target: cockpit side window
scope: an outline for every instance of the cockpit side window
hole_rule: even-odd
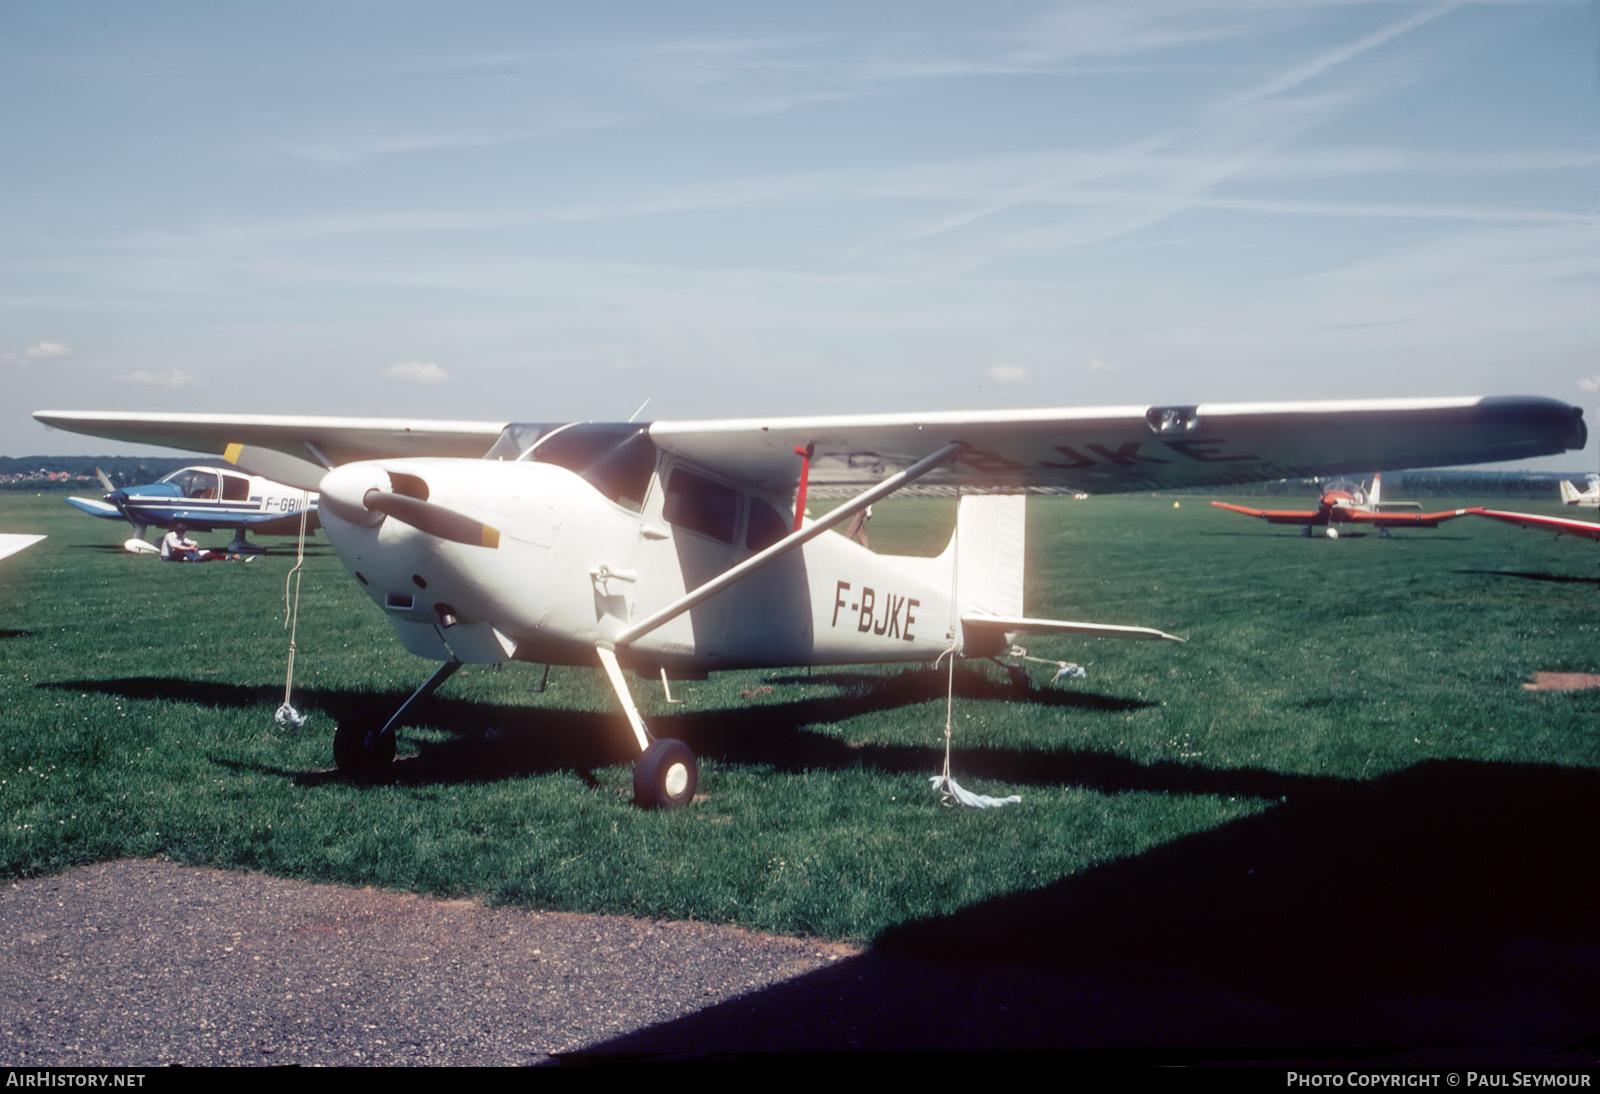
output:
[[[216,473],[196,468],[190,468],[176,472],[162,480],[176,486],[184,497],[192,499],[213,499],[217,498],[218,477]]]
[[[663,514],[668,522],[684,529],[730,544],[736,541],[740,516],[741,492],[735,488],[702,476],[683,467],[677,467],[672,471],[665,498]]]

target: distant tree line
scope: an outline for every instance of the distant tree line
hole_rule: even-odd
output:
[[[223,462],[213,459],[110,456],[25,456],[16,458],[0,456],[0,490],[22,492],[58,491],[84,493],[86,482],[92,483],[96,496],[103,491],[95,474],[96,467],[105,472],[115,487],[153,482],[185,466],[219,465]],[[72,476],[65,480],[47,477],[62,474]]]

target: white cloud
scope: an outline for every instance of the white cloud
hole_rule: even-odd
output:
[[[420,383],[442,383],[451,379],[451,375],[434,362],[412,361],[391,365],[387,371],[388,375],[395,378]]]
[[[1595,392],[1600,391],[1600,373],[1597,373],[1592,376],[1579,378],[1577,383],[1578,389],[1588,392]]]
[[[39,362],[51,360],[67,356],[70,351],[65,345],[59,342],[47,341],[40,341],[31,346],[23,352],[23,356],[30,361]]]
[[[1120,366],[1097,360],[1089,362],[1087,367],[1090,371],[1106,373],[1111,373],[1119,371]]]
[[[141,369],[131,373],[116,375],[117,382],[154,387],[179,388],[199,385],[199,379],[196,373],[187,369],[145,370]]]
[[[70,354],[69,348],[63,343],[51,341],[39,341],[20,352],[0,352],[0,362],[15,365],[41,363],[65,357]]]
[[[1028,373],[1025,367],[1011,365],[997,365],[988,369],[988,374],[991,379],[1003,384],[1010,384],[1025,381],[1028,377]]]

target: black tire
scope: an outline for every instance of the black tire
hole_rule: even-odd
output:
[[[339,725],[336,730],[333,743],[334,763],[339,770],[348,774],[365,774],[378,770],[390,764],[395,759],[396,739],[394,733],[382,734],[382,723],[360,719]]]
[[[649,809],[673,809],[688,804],[694,797],[697,787],[697,768],[695,755],[683,742],[673,739],[658,739],[649,746],[636,762],[634,770],[635,805]]]

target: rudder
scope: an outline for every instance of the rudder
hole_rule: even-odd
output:
[[[945,554],[954,553],[958,597],[963,604],[999,616],[1022,616],[1025,571],[1026,523],[1026,497],[1022,495],[969,495],[961,498],[958,509],[956,534]]]

